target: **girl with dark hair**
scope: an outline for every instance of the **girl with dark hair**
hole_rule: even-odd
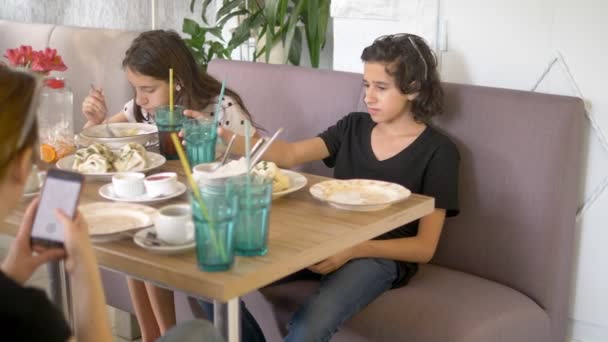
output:
[[[397,228],[378,237],[350,248],[284,279],[279,283],[303,278],[320,280],[320,288],[293,315],[285,341],[328,341],[341,325],[384,292],[397,287],[405,286],[417,270],[417,263],[429,263],[435,252],[446,216],[453,216],[459,213],[458,194],[459,152],[454,144],[430,124],[431,117],[442,112],[443,96],[435,56],[422,38],[407,33],[380,37],[364,50],[361,57],[364,63],[363,82],[367,112],[350,113],[316,137],[296,142],[275,141],[263,158],[285,168],[321,159],[326,165],[333,168],[336,179],[373,179],[401,184],[413,192],[435,197],[436,210],[417,221]],[[237,138],[233,146],[234,151],[244,151],[242,138]],[[219,128],[219,133],[225,141],[233,135]],[[243,331],[244,339],[256,340],[251,331]],[[243,321],[242,326],[246,329],[256,323]],[[242,314],[244,321],[253,317],[247,311]]]
[[[154,111],[156,107],[169,104],[169,69],[173,67],[175,104],[187,107],[186,115],[193,116],[201,112],[212,117],[222,84],[199,67],[191,53],[179,35],[175,31],[155,30],[141,33],[132,43],[126,52],[122,64],[128,80],[135,90],[134,98],[126,103],[121,111],[106,119],[108,111],[102,89],[91,89],[82,104],[82,112],[88,120],[84,127],[102,124],[107,120],[111,122],[140,122],[155,123]],[[220,125],[239,135],[244,135],[244,121],[251,121],[251,117],[240,97],[230,89],[226,89],[220,112]]]
[[[134,98],[125,104],[122,111],[108,118],[108,122],[140,122],[155,123],[155,107],[169,104],[169,92],[174,90],[175,104],[186,106],[185,115],[194,117],[202,115],[213,116],[221,89],[221,83],[201,69],[179,35],[175,31],[155,30],[141,33],[132,43],[127,50],[122,64],[128,80],[133,87],[135,94]],[[173,292],[135,279],[128,279],[130,293],[142,334],[142,341],[154,341],[176,323]],[[227,87],[220,110],[220,126],[237,135],[244,135],[246,121],[251,121],[251,117],[239,95]],[[91,89],[82,106],[82,111],[88,120],[85,127],[104,123],[108,111],[102,89]],[[169,71],[172,67],[174,75],[174,89],[169,89]],[[255,129],[251,129],[251,134],[255,134]]]

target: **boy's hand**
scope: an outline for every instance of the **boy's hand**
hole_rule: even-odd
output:
[[[308,268],[310,271],[321,274],[327,274],[333,272],[342,266],[353,258],[352,248],[343,251],[324,260],[309,267]]]

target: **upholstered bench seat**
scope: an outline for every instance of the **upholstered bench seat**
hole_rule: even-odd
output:
[[[461,272],[434,265],[423,265],[407,287],[397,291],[389,291],[373,302],[347,324],[349,330],[365,339],[376,341],[400,341],[483,342],[542,341],[548,338],[550,321],[545,311],[536,303],[521,293],[498,283]],[[286,327],[293,312],[317,287],[317,281],[300,281],[293,283],[279,285],[262,290],[263,295],[273,303],[276,317],[282,330]],[[378,317],[382,317],[383,325],[377,324]]]

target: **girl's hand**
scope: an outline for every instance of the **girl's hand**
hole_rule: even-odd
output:
[[[39,203],[39,198],[35,198],[30,204],[26,210],[23,220],[16,237],[11,245],[8,253],[1,267],[2,271],[16,282],[20,284],[25,283],[39,266],[50,261],[58,260],[65,257],[65,252],[62,248],[45,249],[38,247],[34,250],[31,246],[31,232],[35,213]]]
[[[352,259],[354,255],[352,248],[348,249],[330,257],[307,268],[313,272],[321,274],[327,274],[332,272],[336,270]]]
[[[198,111],[190,109],[185,109],[184,112],[184,116],[191,118],[210,117],[210,116]],[[184,132],[182,128],[177,135],[182,139],[182,145],[185,146],[186,144],[184,137]]]
[[[93,249],[89,237],[88,226],[81,214],[77,211],[74,221],[61,210],[59,208],[56,212],[56,217],[63,226],[64,232],[64,244],[67,255],[66,264],[66,270],[71,273],[89,272],[90,267],[95,267],[95,258]]]
[[[234,134],[234,133],[229,130],[224,128],[220,126],[218,126],[217,131],[217,136],[223,140],[226,145]]]
[[[88,96],[84,100],[82,104],[82,111],[88,121],[97,124],[101,124],[108,113],[104,95],[102,89],[90,89]]]
[[[184,115],[191,118],[208,117],[210,117],[209,116],[201,112],[195,110],[189,109],[185,109],[184,111]]]

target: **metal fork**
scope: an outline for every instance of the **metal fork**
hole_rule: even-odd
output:
[[[109,118],[107,117],[106,118],[105,122],[106,121],[105,125],[107,133],[108,133],[111,138],[115,138],[116,136],[116,135],[111,129],[109,126]],[[92,83],[90,86],[92,91],[97,91],[97,90]],[[106,113],[106,117],[107,115]]]

